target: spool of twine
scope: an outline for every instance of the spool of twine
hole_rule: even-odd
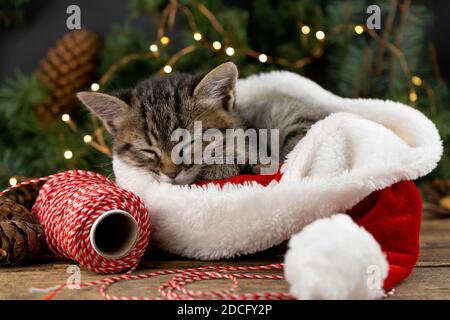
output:
[[[55,254],[78,262],[81,266],[98,273],[118,273],[135,269],[148,245],[150,234],[150,221],[148,212],[141,200],[136,195],[120,188],[111,180],[99,174],[82,170],[72,170],[36,179],[27,180],[2,192],[3,194],[14,188],[19,188],[24,185],[44,181],[46,182],[41,189],[34,205],[32,211],[44,228],[47,244]]]

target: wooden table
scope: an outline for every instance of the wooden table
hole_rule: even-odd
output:
[[[438,217],[425,213],[422,226],[421,241],[421,257],[411,276],[403,283],[397,287],[395,295],[389,299],[450,299],[450,218]],[[30,290],[32,288],[47,289],[65,282],[68,276],[66,269],[71,263],[65,260],[52,260],[42,264],[24,267],[0,269],[0,299],[41,299],[49,293]],[[157,254],[147,254],[139,270],[141,272],[168,269],[193,267],[208,264],[223,264],[226,262],[204,262],[185,260],[173,256]],[[108,291],[112,294],[121,295],[155,295],[159,285],[168,280],[170,276],[162,276],[156,278],[133,281],[127,281],[116,284]],[[227,261],[226,265],[257,265],[281,262],[283,257],[283,250],[275,249],[256,255],[250,256],[237,260]],[[288,291],[288,286],[285,281],[275,280],[240,280],[240,292],[272,290],[270,291]],[[100,299],[97,286],[80,290],[63,290],[55,297],[59,299]],[[213,281],[202,281],[189,287],[193,289],[202,290],[220,289],[228,287],[230,283],[225,280],[215,280]],[[81,275],[82,282],[103,278],[105,276],[98,275],[82,270]]]

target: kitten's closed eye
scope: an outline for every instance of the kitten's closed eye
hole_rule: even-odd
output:
[[[151,156],[157,157],[158,155],[156,151],[151,149],[140,149],[140,151],[145,153]]]

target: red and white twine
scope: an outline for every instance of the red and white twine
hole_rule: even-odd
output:
[[[138,264],[148,245],[150,234],[150,221],[148,212],[140,198],[130,192],[120,188],[111,180],[99,174],[82,170],[72,170],[41,178],[28,180],[11,187],[0,193],[1,195],[11,190],[29,184],[45,181],[33,206],[32,211],[44,228],[47,243],[54,254],[79,262],[81,266],[98,273],[116,273],[134,269]],[[138,228],[138,238],[132,250],[122,257],[118,258],[107,258],[102,256],[94,250],[89,237],[93,223],[103,214],[110,210],[122,210],[131,214],[137,222]]]
[[[238,279],[257,279],[284,280],[284,276],[280,274],[263,274],[231,273],[232,272],[283,270],[283,264],[269,264],[271,265],[253,266],[204,266],[186,269],[173,269],[161,270],[143,274],[132,274],[128,273],[99,280],[81,284],[79,288],[83,288],[100,285],[100,293],[103,298],[110,300],[184,300],[205,299],[228,300],[290,300],[295,299],[291,294],[284,292],[274,292],[270,291],[264,292],[236,293],[239,288],[239,283]],[[172,279],[164,283],[159,287],[158,292],[161,296],[122,296],[112,295],[107,292],[108,287],[121,281],[140,280],[165,275],[173,275]],[[186,286],[195,282],[207,280],[221,280],[226,279],[233,281],[231,287],[228,289],[208,291],[196,291],[185,288]],[[46,299],[53,299],[59,291],[65,287],[64,283],[47,296]]]

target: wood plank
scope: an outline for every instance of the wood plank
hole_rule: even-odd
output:
[[[423,300],[427,299],[443,299],[447,300],[450,299],[450,267],[416,267],[410,277],[396,288],[395,293],[390,299],[402,300],[417,299]]]
[[[421,243],[426,245],[433,244],[450,244],[450,217],[446,217],[433,215],[429,213],[425,212],[423,215],[423,219],[421,229]]]
[[[450,217],[437,216],[424,211],[421,229],[420,246],[420,260],[417,266],[450,266]]]

